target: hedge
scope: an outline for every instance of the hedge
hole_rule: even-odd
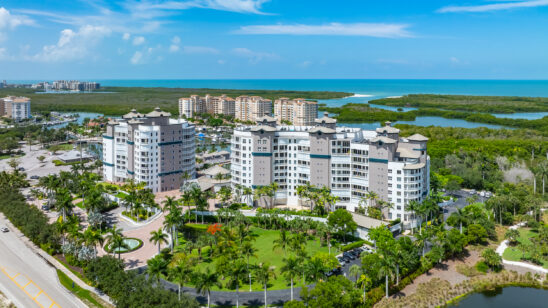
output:
[[[344,252],[360,247],[366,244],[370,246],[374,246],[373,245],[371,242],[364,240],[359,240],[357,241],[347,245],[341,246],[341,251]]]
[[[54,226],[49,224],[49,220],[44,213],[34,206],[27,203],[20,191],[7,189],[3,189],[0,189],[0,210],[11,222],[17,228],[36,245],[44,248],[48,253],[56,250],[59,246],[59,244],[57,232]]]

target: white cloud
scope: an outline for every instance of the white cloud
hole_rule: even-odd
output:
[[[479,5],[465,6],[447,6],[440,9],[436,12],[442,13],[457,12],[484,12],[504,10],[508,10],[518,8],[526,8],[544,6],[548,6],[548,0],[542,0],[512,1],[504,1],[500,0],[499,2],[495,3]]]
[[[456,64],[460,62],[461,61],[457,58],[453,56],[454,57],[450,57],[450,62]]]
[[[125,3],[125,7],[132,11],[133,15],[142,18],[153,18],[168,14],[169,11],[180,10],[186,10],[196,8],[209,9],[241,13],[264,14],[261,10],[263,4],[270,0],[199,0],[177,1],[170,0],[166,1],[152,1],[146,0],[139,2],[129,1]]]
[[[221,65],[223,65],[227,62],[224,60],[220,59],[216,61],[218,62],[217,63]]]
[[[89,56],[92,48],[98,44],[102,39],[110,34],[111,30],[102,26],[95,26],[87,25],[82,27],[76,32],[71,29],[62,30],[57,44],[53,45],[47,45],[43,47],[41,52],[32,57],[33,59],[39,61],[53,62],[62,61],[68,61],[85,58]]]
[[[131,63],[135,65],[140,64],[142,64],[143,56],[142,52],[138,51],[136,51],[130,60]]]
[[[220,51],[214,48],[201,46],[184,46],[183,48],[183,52],[191,54],[218,54],[219,52]]]
[[[261,61],[264,60],[270,60],[277,59],[280,57],[277,55],[272,53],[260,52],[253,51],[247,48],[235,48],[231,50],[235,55],[243,57],[248,58],[250,63],[252,64],[256,64]]]
[[[182,41],[181,40],[179,36],[174,36],[171,41],[173,44],[178,44]]]
[[[3,7],[0,7],[0,41],[2,41],[6,38],[6,34],[3,32],[8,30],[12,30],[21,25],[33,25],[34,21],[26,16],[22,15],[12,15],[8,10]]]
[[[142,45],[145,41],[145,38],[142,36],[138,36],[133,39],[133,45],[138,46],[138,45]]]
[[[0,30],[5,29],[13,29],[21,25],[33,25],[34,21],[26,16],[22,15],[12,15],[8,10],[3,7],[0,7]]]
[[[131,36],[129,32],[128,34],[127,32],[123,34],[122,39],[127,41],[128,40],[129,40]]]
[[[0,61],[8,58],[7,49],[5,48],[0,48]]]
[[[299,64],[299,66],[303,68],[307,68],[312,65],[312,61],[306,60]]]
[[[172,53],[179,51],[180,47],[178,45],[172,44],[171,46],[170,44],[169,51],[169,52],[173,52]]]
[[[319,25],[294,24],[290,25],[279,24],[275,25],[261,25],[243,26],[234,32],[238,34],[270,34],[277,35],[281,34],[288,35],[324,35],[347,36],[360,36],[383,37],[391,38],[404,37],[409,37],[412,35],[407,31],[408,25],[402,24],[368,23],[354,23],[350,24],[332,23]]]

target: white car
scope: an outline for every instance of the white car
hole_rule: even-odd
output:
[[[0,227],[0,231],[4,233],[10,232],[8,231],[10,230],[6,227]]]

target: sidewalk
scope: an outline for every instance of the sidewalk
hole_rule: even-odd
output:
[[[522,262],[512,261],[506,260],[502,257],[505,250],[507,249],[508,245],[508,240],[505,240],[497,247],[496,252],[501,256],[503,264],[505,264],[517,266],[522,267],[542,273],[547,274],[548,274],[548,270],[540,266],[536,266],[528,263]],[[517,229],[520,227],[525,225],[525,222],[522,222],[510,227],[509,229]]]
[[[9,227],[10,231],[16,234],[21,240],[24,244],[40,257],[46,261],[46,263],[55,268],[60,270],[81,287],[94,293],[99,297],[108,303],[114,305],[110,298],[105,294],[102,295],[98,293],[97,289],[88,285],[68,269],[56,259],[38,247],[33,243],[17,228],[5,217],[3,213],[0,213],[0,221],[5,225]]]

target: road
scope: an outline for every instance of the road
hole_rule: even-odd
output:
[[[59,282],[55,269],[51,266],[43,259],[34,253],[15,233],[11,231],[7,233],[0,233],[0,290],[18,307],[86,307],[79,299],[64,288]],[[4,218],[0,217],[0,226],[6,226],[6,222]]]

